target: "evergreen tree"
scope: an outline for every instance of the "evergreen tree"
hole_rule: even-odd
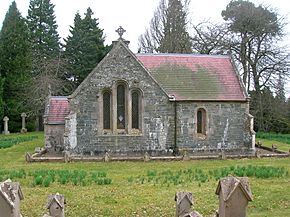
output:
[[[47,91],[42,91],[38,92],[32,91],[37,85],[37,80],[35,79],[49,80],[51,76],[47,79],[47,73],[51,74],[51,65],[54,64],[59,65],[61,60],[60,59],[60,47],[59,36],[57,30],[56,18],[54,14],[54,6],[50,0],[30,0],[30,3],[28,11],[27,21],[30,34],[29,38],[31,43],[32,51],[32,77],[30,82],[30,86],[28,91],[37,94],[41,94],[40,98],[40,102],[39,106],[35,106],[31,107],[31,103],[25,103],[31,111],[36,117],[36,130],[40,129],[41,131],[43,128],[43,120],[42,116],[44,112],[45,100],[49,95]],[[46,90],[49,89],[50,83],[46,82],[42,84],[42,89]],[[56,75],[57,73],[59,79],[63,79],[62,78],[61,74],[57,67]]]
[[[164,28],[164,36],[160,43],[159,51],[165,53],[192,53],[191,43],[189,34],[187,31],[187,22],[186,18],[187,14],[181,1],[179,0],[169,0],[166,16],[166,20]]]
[[[172,53],[192,53],[192,45],[190,37],[187,31],[187,16],[188,10],[189,0],[160,0],[160,4],[156,10],[152,19],[150,22],[150,28],[146,30],[144,34],[140,36],[139,41],[139,52],[151,53],[155,52]]]
[[[19,94],[24,91],[24,83],[28,80],[31,67],[30,46],[28,39],[28,30],[24,19],[18,10],[15,2],[12,2],[11,6],[10,6],[5,18],[0,35],[0,65],[1,81],[0,90],[2,86],[3,88],[0,92],[1,96],[3,93],[3,98],[2,105],[5,107],[1,109],[0,113],[2,118],[2,112],[4,109],[4,115],[7,115],[10,119],[10,131],[20,130],[16,128],[18,127],[20,128],[21,123],[19,121],[20,117],[20,113],[24,111],[22,105],[23,101]],[[1,99],[0,104],[1,106]]]
[[[39,61],[45,61],[51,59],[57,59],[59,55],[60,49],[59,34],[58,36],[57,29],[56,18],[54,14],[54,5],[48,0],[30,0],[30,3],[28,12],[27,21],[30,33],[30,41],[32,46],[33,62],[33,69],[36,74],[42,69],[38,69],[37,65],[39,65]]]
[[[99,28],[98,19],[92,17],[93,13],[91,9],[88,8],[84,18],[82,19],[79,13],[75,14],[74,25],[75,26],[71,26],[70,33],[71,35],[67,37],[65,46],[64,56],[68,63],[67,70],[67,78],[73,80],[75,87],[79,85],[84,79],[101,60],[106,54],[111,47],[104,46],[104,41],[103,30]]]

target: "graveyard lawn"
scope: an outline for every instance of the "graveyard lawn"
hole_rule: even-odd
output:
[[[6,136],[1,135],[0,139],[20,137],[19,142],[8,148],[0,148],[0,161],[1,165],[0,172],[24,171],[26,176],[12,179],[15,181],[19,181],[24,195],[24,199],[21,204],[21,209],[23,216],[43,216],[47,211],[46,206],[48,195],[58,192],[66,197],[65,213],[67,217],[112,216],[175,216],[175,204],[174,197],[176,192],[183,191],[193,192],[194,204],[194,209],[206,216],[213,214],[218,207],[218,199],[215,192],[218,183],[216,179],[204,174],[212,174],[212,171],[227,167],[247,166],[254,167],[270,166],[277,168],[283,167],[290,174],[290,158],[239,159],[235,160],[210,160],[151,162],[97,162],[59,163],[26,163],[24,157],[26,152],[32,152],[38,146],[43,146],[44,142],[43,133],[28,133],[23,135],[19,134],[14,134]],[[248,210],[248,216],[253,217],[275,216],[280,217],[289,216],[290,210],[290,196],[289,192],[290,186],[290,175],[277,178],[273,176],[269,178],[259,178],[255,176],[249,178],[254,201],[249,203]],[[71,181],[65,184],[55,181],[47,187],[33,184],[33,177],[28,175],[40,170],[46,171],[57,171],[61,170],[72,171],[78,170],[91,174],[97,171],[102,171],[113,181],[105,185],[92,182],[74,185]],[[197,178],[190,180],[186,176],[191,172],[195,172]],[[21,137],[28,137],[34,139],[21,142]],[[163,174],[167,174],[165,180]]]

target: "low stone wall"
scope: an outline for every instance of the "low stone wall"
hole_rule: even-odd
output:
[[[174,156],[170,155],[166,156],[162,155],[163,156],[152,156],[147,153],[143,155],[133,156],[122,156],[110,155],[108,152],[103,155],[93,156],[95,155],[72,155],[68,152],[64,152],[62,156],[54,156],[48,155],[50,156],[43,155],[26,153],[25,158],[27,162],[77,162],[81,161],[85,162],[89,162],[126,161],[157,161],[183,161],[190,160],[213,159],[231,159],[252,158],[275,157],[289,157],[289,153],[283,152],[270,152],[268,149],[267,152],[263,152],[263,149],[257,148],[255,154],[237,154],[229,152],[225,152],[223,151],[219,153],[208,153],[204,152],[201,154],[190,155],[184,152],[183,155]]]

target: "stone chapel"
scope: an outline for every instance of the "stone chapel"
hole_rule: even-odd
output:
[[[170,155],[185,151],[189,154],[225,152],[250,155],[254,153],[255,132],[253,130],[253,117],[249,113],[249,98],[233,62],[230,56],[214,55],[180,54],[134,54],[128,47],[128,41],[124,40],[121,33],[120,38],[113,42],[113,48],[69,97],[53,96],[49,98],[44,119],[45,129],[45,146],[48,150],[57,152],[66,151],[76,155],[103,155],[107,153],[118,156],[143,155],[147,153],[153,156],[160,155]]]

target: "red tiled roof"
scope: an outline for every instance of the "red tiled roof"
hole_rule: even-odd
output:
[[[233,101],[242,101],[246,100],[247,96],[243,89],[243,88],[229,56],[228,56],[181,54],[136,54],[137,57],[166,92],[170,95],[174,95],[176,100],[210,100]]]
[[[64,124],[65,122],[65,118],[69,113],[70,112],[69,109],[70,108],[69,103],[67,97],[59,96],[53,96],[49,98],[49,102],[47,110],[47,123],[50,124]]]

